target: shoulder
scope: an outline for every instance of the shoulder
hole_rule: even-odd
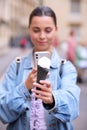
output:
[[[32,58],[33,54],[33,50],[30,50],[29,54],[24,56],[18,56],[14,59],[13,63],[14,61],[16,65],[16,63],[25,64],[30,61],[31,63],[33,56]]]
[[[23,66],[24,63],[28,60],[28,56],[23,57],[19,56],[18,56],[16,57],[15,57],[11,63],[9,65],[7,69],[7,72],[12,71],[15,73],[16,69],[16,68],[18,64]]]
[[[63,66],[63,74],[66,75],[71,75],[69,74],[77,75],[76,67],[69,61],[67,59],[65,63]]]

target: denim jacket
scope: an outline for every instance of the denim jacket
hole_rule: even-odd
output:
[[[53,88],[52,89],[53,97],[54,95],[55,104],[54,108],[50,109],[49,110],[48,106],[44,105],[43,106],[45,110],[46,121],[47,125],[47,130],[73,130],[73,128],[72,121],[79,116],[79,103],[80,89],[76,84],[76,79],[77,75],[75,67],[68,61],[64,64],[63,69],[62,76],[59,75],[60,65],[61,59],[55,49],[54,48],[53,53],[51,59],[50,74],[49,78],[46,80],[49,80],[51,83]],[[11,63],[7,70],[7,71],[3,80],[0,84],[0,119],[4,124],[8,124],[7,129],[8,130],[30,130],[30,119],[31,99],[31,94],[26,87],[25,88],[24,82],[27,77],[33,66],[33,51],[31,51],[29,55],[27,57],[23,57],[20,64],[19,71],[18,75],[16,75],[16,64],[15,60]]]

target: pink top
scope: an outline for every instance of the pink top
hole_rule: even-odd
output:
[[[30,118],[30,130],[47,130],[45,119],[44,108],[42,104],[42,100],[38,99],[36,101],[33,93],[32,95],[31,107]]]

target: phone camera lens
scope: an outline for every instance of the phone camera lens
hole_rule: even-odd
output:
[[[38,54],[36,54],[36,59],[38,59]]]

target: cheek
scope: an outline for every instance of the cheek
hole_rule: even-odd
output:
[[[33,34],[30,34],[31,41],[34,43],[37,39],[37,35]]]
[[[52,33],[52,34],[48,36],[48,38],[49,42],[53,42],[55,38],[55,33]]]

